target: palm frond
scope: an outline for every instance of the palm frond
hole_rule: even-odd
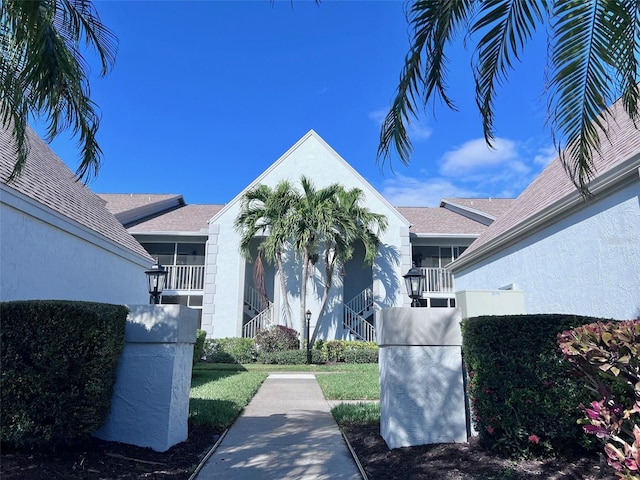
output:
[[[549,103],[553,139],[565,169],[575,185],[583,194],[588,194],[587,184],[594,174],[593,156],[600,153],[601,135],[606,137],[610,112],[607,107],[615,100],[617,87],[616,70],[620,68],[620,60],[627,55],[628,47],[620,47],[620,35],[624,28],[618,30],[616,37],[612,36],[611,26],[616,16],[624,15],[625,8],[620,2],[597,1],[585,2],[577,1],[556,2],[553,13],[555,37],[551,61],[554,70],[551,80]],[[626,89],[627,95],[634,96],[633,90]]]
[[[518,60],[525,45],[531,38],[538,24],[542,22],[548,12],[547,1],[495,0],[482,2],[482,7],[477,19],[469,30],[471,34],[488,30],[479,41],[476,48],[473,62],[476,87],[476,102],[483,119],[483,129],[486,142],[490,145],[494,139],[493,115],[495,103],[496,90],[507,78],[509,71],[513,69],[514,61]]]
[[[80,149],[80,163],[76,173],[79,178],[88,180],[98,172],[102,154],[96,138],[100,120],[95,103],[90,100],[89,77],[89,67],[79,49],[83,45],[96,51],[101,64],[101,74],[105,75],[114,65],[117,46],[116,38],[101,22],[94,6],[90,0],[4,0],[0,5],[0,16],[2,28],[0,40],[2,61],[0,65],[0,77],[2,105],[2,120],[5,127],[11,127],[16,145],[17,159],[10,177],[14,179],[21,171],[27,158],[28,148],[26,139],[27,121],[29,115],[46,118],[47,124],[47,140],[51,140],[63,130],[70,129],[73,135],[77,136]],[[10,109],[15,110],[10,114],[6,113]]]
[[[456,108],[446,92],[447,57],[445,53],[445,47],[455,36],[461,24],[466,23],[473,10],[476,0],[416,0],[408,10],[407,19],[412,29],[411,47],[406,57],[395,97],[382,125],[377,156],[379,162],[389,161],[391,149],[394,147],[402,163],[407,164],[413,149],[406,127],[417,117],[418,99],[423,106],[433,98],[439,98],[450,108]]]

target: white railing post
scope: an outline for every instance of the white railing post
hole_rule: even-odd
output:
[[[454,282],[453,275],[447,268],[437,268],[427,267],[429,268],[421,267],[424,277],[424,286],[423,291],[427,293],[453,293],[454,289]]]
[[[204,265],[169,265],[165,267],[168,272],[165,289],[170,290],[203,290],[204,286]]]

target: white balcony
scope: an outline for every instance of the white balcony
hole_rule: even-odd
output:
[[[454,280],[453,275],[447,268],[427,268],[423,267],[419,269],[423,272],[421,289],[423,297],[433,293],[446,294],[454,294]]]
[[[205,265],[170,265],[165,267],[167,274],[165,286],[165,290],[203,290],[204,286]]]

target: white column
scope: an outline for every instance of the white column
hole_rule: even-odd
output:
[[[181,305],[131,305],[127,321],[125,335],[125,347],[119,364],[110,413],[106,422],[94,435],[98,438],[152,448],[157,451],[167,451],[171,446],[186,440],[188,436],[189,395],[192,369],[193,347],[195,342],[198,319],[197,311]]]
[[[466,442],[468,437],[468,426],[461,350],[462,340],[460,325],[461,317],[458,309],[448,308],[417,308],[396,307],[380,310],[377,319],[377,331],[379,348],[381,429],[381,435],[390,448],[437,443]]]

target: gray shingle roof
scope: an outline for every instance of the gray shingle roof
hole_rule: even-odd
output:
[[[411,224],[410,232],[418,234],[474,234],[478,235],[486,230],[486,226],[480,223],[444,208],[438,207],[397,207],[397,209]]]
[[[129,232],[136,234],[140,233],[161,232],[181,232],[208,233],[208,221],[225,206],[217,204],[206,205],[190,204],[167,212],[149,219],[130,227]]]
[[[499,242],[500,238],[524,223],[536,215],[541,213],[559,201],[571,194],[576,194],[576,190],[565,171],[560,159],[556,158],[546,168],[520,195],[509,210],[495,221],[484,234],[479,237],[465,252],[461,257],[462,259],[483,246],[491,242]],[[596,173],[595,178],[605,173],[618,164],[640,151],[640,131],[634,126],[632,121],[625,113],[619,100],[611,108],[617,120],[609,122],[609,139],[601,137],[601,152],[593,157],[594,168]]]
[[[152,260],[148,254],[142,247],[124,228],[120,223],[105,207],[103,201],[81,182],[77,181],[75,176],[71,171],[55,154],[50,148],[30,127],[26,135],[31,149],[21,175],[7,186],[64,216],[86,227],[129,250]],[[10,132],[0,124],[0,179],[5,184],[12,170],[16,157],[14,143]]]
[[[107,194],[97,193],[99,197],[106,201],[106,206],[109,211],[115,215],[131,210],[142,207],[146,207],[163,202],[173,200],[178,204],[182,199],[182,195],[176,194]]]
[[[509,210],[516,199],[510,198],[443,198],[441,204],[445,202],[480,211],[491,216],[492,217],[497,218]]]

